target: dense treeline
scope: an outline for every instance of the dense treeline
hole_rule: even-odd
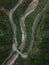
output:
[[[15,4],[16,4],[18,0],[0,0],[0,6],[3,7],[7,8],[8,9],[13,8]]]
[[[33,55],[32,55],[34,60],[34,64],[37,65],[49,65],[49,6],[48,8],[45,12],[44,15],[43,15],[41,20],[37,31],[36,42],[35,46],[33,50]]]
[[[12,41],[12,30],[10,26],[10,24],[8,18],[4,13],[0,12],[0,64],[1,65],[1,64],[3,61],[4,60],[5,60],[7,56],[8,56],[11,51]]]

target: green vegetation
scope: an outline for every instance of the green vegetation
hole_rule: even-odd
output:
[[[36,35],[36,43],[35,41],[36,45],[35,43],[31,56],[28,56],[30,57],[24,60],[23,58],[19,57],[14,64],[15,65],[49,65],[49,6],[46,11],[44,13],[44,15],[43,15],[37,28]],[[5,13],[0,12],[0,65],[2,64],[2,63],[8,56],[11,51],[12,41],[13,38],[12,33],[13,35],[11,28],[8,17],[4,14]],[[22,52],[27,52],[30,45],[32,30],[32,25],[34,20],[36,16],[43,8],[44,7],[48,0],[40,0],[39,4],[35,11],[33,12],[26,18],[25,23],[26,27],[27,35],[26,45],[24,51]],[[21,41],[21,35],[22,37],[20,26],[20,18],[21,14],[23,14],[29,4],[32,0],[24,0],[24,1],[17,9],[14,14],[13,18],[16,25],[17,31],[16,29],[17,35],[18,47],[20,45]],[[16,2],[14,1],[16,0],[12,0],[12,2],[11,4],[11,0],[8,0],[8,3],[7,0],[4,0],[0,2],[0,6],[4,6],[4,7],[9,9],[13,7]]]
[[[25,22],[27,34],[26,44],[25,48],[23,52],[27,52],[29,48],[31,40],[32,35],[31,37],[32,31],[32,26],[35,18],[38,13],[43,9],[45,5],[48,1],[49,0],[40,0],[42,1],[39,0],[39,2],[38,6],[35,10],[35,11],[30,14],[26,19]]]
[[[25,22],[27,34],[26,45],[25,50],[24,48],[24,52],[27,52],[30,44],[32,31],[32,25],[36,15],[40,12],[47,2],[49,0],[41,0],[39,3],[39,4],[36,10],[29,15],[26,19]],[[22,4],[18,7],[13,16],[14,21],[16,25],[17,30],[16,31],[17,36],[15,37],[17,37],[18,45],[18,47],[21,43],[21,39],[22,35],[20,25],[20,18],[21,14],[23,14],[26,9],[28,5],[32,0],[27,1],[29,0],[24,0]],[[41,7],[41,5],[42,5],[42,6]],[[34,16],[33,17],[33,15],[34,15]]]
[[[18,58],[14,64],[14,65],[49,65],[49,6],[48,8],[43,15],[40,21],[39,26],[38,25],[37,32],[36,32],[36,42],[35,42],[36,44],[34,45],[33,51],[32,53],[31,56],[29,56],[30,57],[24,60],[24,59],[21,58],[21,57]],[[33,14],[37,14],[37,13],[33,13],[26,18],[28,21],[29,17],[31,18],[31,17],[33,17]],[[46,1],[43,2],[42,0],[42,3],[44,3],[44,2],[46,3]],[[37,9],[36,12],[38,11],[39,12]],[[41,10],[40,11],[41,11]],[[28,19],[27,18],[28,18]],[[28,25],[29,25],[29,24]],[[28,44],[27,44],[28,45]]]
[[[0,65],[1,65],[3,61],[4,61],[11,51],[12,41],[12,32],[9,21],[8,17],[3,13],[0,11]]]
[[[18,46],[20,45],[21,41],[21,37],[22,35],[20,25],[20,15],[23,14],[29,4],[32,0],[24,0],[22,4],[17,8],[13,16],[15,24],[16,24],[17,32],[16,30],[17,34],[16,32],[17,36]]]
[[[44,14],[40,22],[40,24],[37,30],[36,38],[36,42],[35,46],[33,50],[33,55],[32,55],[34,59],[36,64],[34,65],[38,64],[36,65],[49,65],[49,6],[48,8]]]
[[[18,61],[14,61],[16,62],[12,65],[23,65],[23,64],[25,60],[23,58],[19,57],[17,60]]]
[[[2,6],[8,9],[14,8],[13,7],[17,2],[17,0],[0,0],[0,6]]]

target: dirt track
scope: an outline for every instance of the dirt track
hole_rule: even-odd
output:
[[[34,36],[35,38],[35,32],[39,22],[40,22],[41,16],[42,16],[44,11],[46,10],[48,5],[49,5],[49,2],[48,2],[41,12],[37,15],[33,23],[32,32],[32,39],[30,47],[28,53],[27,51],[27,55],[25,55],[20,52],[19,53],[19,50],[17,50],[16,45],[16,41],[17,43],[16,38],[16,27],[13,21],[12,16],[17,7],[24,1],[22,0],[20,1],[22,2],[18,1],[20,2],[10,11],[9,16],[10,21],[13,32],[13,43],[12,47],[13,51],[14,51],[18,52],[16,53],[10,58],[6,64],[7,65],[12,65],[18,57],[19,55],[19,54],[23,57],[26,58],[32,49],[33,45],[35,41]],[[36,9],[37,6],[39,1],[37,0],[35,0],[30,4],[29,5],[25,12],[22,16],[21,18],[20,16],[20,23],[22,34],[22,43],[19,48],[20,50],[20,51],[24,51],[23,50],[25,46],[26,35],[27,37],[26,32],[26,31],[24,22],[26,17],[32,12]],[[34,7],[32,9],[32,4]],[[35,5],[35,3],[36,3],[36,4]],[[31,9],[30,10],[30,8],[31,8]],[[4,65],[4,64],[3,63],[3,65]]]

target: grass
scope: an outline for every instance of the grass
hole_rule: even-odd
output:
[[[12,29],[11,29],[8,17],[3,13],[0,11],[0,65],[1,65],[3,61],[4,61],[11,51],[12,41],[13,36],[12,38],[12,36],[13,32],[12,34]],[[2,34],[2,35],[1,36],[1,34]]]
[[[13,16],[14,21],[16,25],[16,30],[17,28],[16,33],[17,35],[16,38],[17,36],[18,46],[21,44],[21,39],[22,35],[20,25],[20,17],[24,12],[28,6],[29,4],[32,0],[24,0],[22,4],[17,8]]]

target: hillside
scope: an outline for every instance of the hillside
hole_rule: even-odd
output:
[[[1,0],[0,3],[0,65],[49,65],[49,0],[7,0],[9,1],[5,0]]]

